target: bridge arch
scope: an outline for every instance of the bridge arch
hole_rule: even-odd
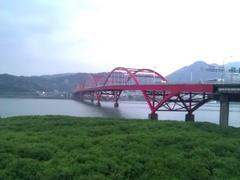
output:
[[[155,74],[157,77],[163,81],[168,82],[167,79],[157,72],[153,70],[149,69],[144,69],[146,68],[142,69],[138,69],[138,70],[134,72],[134,76],[135,75],[141,72],[145,72],[143,71]]]
[[[138,69],[130,68],[118,67],[116,68],[115,68],[110,72],[106,78],[106,79],[103,85],[106,86],[107,86],[109,81],[113,75],[119,71],[124,73],[124,72],[129,76],[125,83],[127,83],[132,79],[136,86],[137,85],[142,85],[144,84],[140,82],[139,77],[138,75],[142,75],[142,77],[147,77],[148,74],[148,77],[153,77],[160,80],[160,82],[167,82],[167,79],[166,79],[161,75],[157,72],[150,69]]]
[[[104,85],[105,87],[107,83],[110,78],[115,72],[121,70],[119,71],[124,71],[130,76],[129,80],[132,78],[136,85],[139,85],[139,82],[134,74],[132,73],[131,72],[129,68],[119,67],[115,68],[108,74],[108,75],[104,83]]]
[[[163,83],[167,83],[167,79],[165,78],[157,72],[153,70],[149,69],[138,69],[130,68],[118,67],[116,68],[115,68],[110,72],[106,78],[104,83],[103,86],[106,86],[104,87],[111,85],[109,81],[114,74],[115,73],[119,71],[125,73],[129,76],[126,81],[127,83],[132,79],[135,84],[135,85],[139,86],[140,85],[144,85],[144,83],[141,83],[140,79],[138,78],[143,77],[143,79],[147,77],[154,77],[154,81],[155,81],[155,77],[161,81],[158,82]],[[141,90],[142,93],[152,113],[155,113],[155,107],[154,103],[151,103],[152,100],[151,99],[147,94],[147,92],[143,90]],[[112,95],[116,94],[118,95],[113,97],[117,97],[115,99],[115,103],[117,103],[122,91],[117,91],[119,92],[114,91]],[[101,95],[100,96],[101,98]]]

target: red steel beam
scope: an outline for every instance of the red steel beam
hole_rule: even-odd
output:
[[[92,88],[82,89],[75,92],[76,93],[82,93],[96,91],[105,91],[124,90],[131,90],[150,91],[166,91],[179,93],[182,92],[200,92],[213,93],[214,91],[214,86],[211,84],[164,84],[160,85],[124,85],[106,86]]]

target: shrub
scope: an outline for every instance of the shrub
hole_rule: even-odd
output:
[[[27,180],[36,180],[41,178],[42,176],[43,178],[43,168],[37,161],[29,159],[16,159],[11,163],[9,164],[7,172],[6,170],[3,179],[17,179],[22,180],[20,179]]]
[[[21,158],[29,158],[41,161],[46,161],[51,159],[53,155],[53,150],[46,145],[47,146],[37,145],[25,145],[27,146],[22,146],[18,148],[17,153]]]

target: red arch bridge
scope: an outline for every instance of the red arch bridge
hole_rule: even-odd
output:
[[[194,121],[194,116],[193,112],[206,103],[212,100],[216,100],[220,101],[220,125],[224,126],[228,126],[229,104],[230,101],[240,101],[240,84],[172,84],[165,79],[162,75],[155,71],[150,69],[140,69],[117,67],[109,73],[101,73],[88,75],[84,84],[78,86],[74,91],[73,96],[75,99],[82,100],[87,99],[92,101],[96,100],[98,106],[101,106],[101,100],[110,100],[114,101],[114,107],[119,107],[119,99],[123,91],[140,91],[148,105],[150,112],[148,116],[151,119],[158,119],[157,111],[183,111],[187,112],[185,118],[186,121]]]

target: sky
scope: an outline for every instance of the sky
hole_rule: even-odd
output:
[[[17,75],[37,75],[76,72],[107,72],[116,67],[147,68],[153,69],[165,76],[184,66],[189,65],[198,60],[202,60],[208,63],[216,63],[221,64],[233,61],[240,61],[240,27],[239,23],[240,11],[240,0],[131,0],[9,0],[0,0],[0,74],[5,73]]]

